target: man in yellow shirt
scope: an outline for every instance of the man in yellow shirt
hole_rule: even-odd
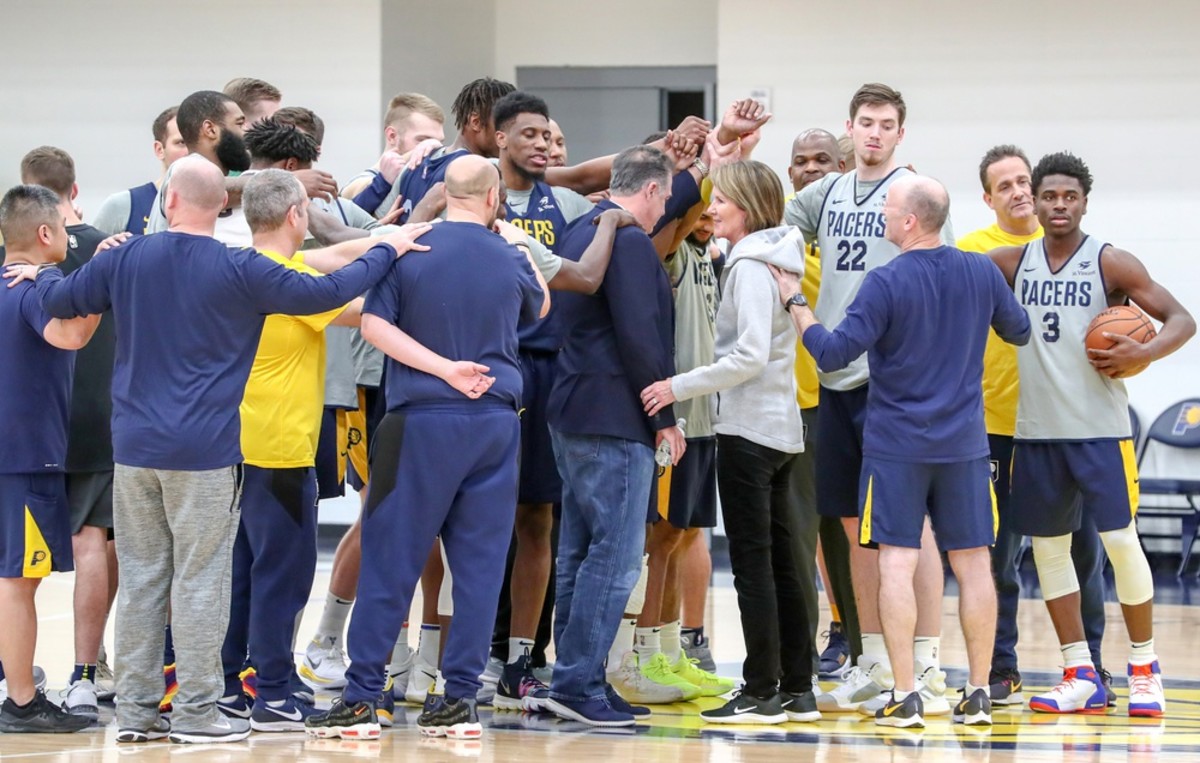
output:
[[[242,517],[234,549],[230,624],[222,652],[226,689],[218,707],[226,714],[247,718],[255,731],[300,731],[312,710],[292,697],[293,660],[292,649],[296,618],[307,600],[315,571],[317,528],[317,491],[314,464],[324,396],[325,360],[325,328],[331,324],[358,326],[363,299],[359,298],[342,308],[311,315],[267,316],[240,408],[244,473],[241,496]],[[298,252],[307,231],[307,201],[291,173],[269,168],[253,174],[243,195],[243,209],[258,253],[284,267],[317,276],[339,260],[355,256],[379,242],[388,243],[407,234],[399,232],[383,238],[354,240],[320,251]],[[248,654],[257,671],[257,696],[251,708],[246,701],[239,675]]]
[[[992,567],[996,582],[998,605],[997,629],[989,684],[994,705],[1020,705],[1024,700],[1016,655],[1018,602],[1020,595],[1019,564],[1023,538],[1010,530],[1009,483],[1019,386],[1016,346],[1001,341],[992,330],[985,349],[982,385],[986,425],[991,453],[992,478],[1001,522],[992,554]],[[1022,246],[1042,237],[1043,232],[1036,215],[1031,185],[1031,165],[1021,149],[1012,145],[996,145],[981,160],[980,173],[984,202],[995,212],[995,223],[965,235],[956,242],[959,249],[983,253],[1002,246]],[[1088,582],[1081,586],[1081,607],[1094,663],[1104,682],[1112,704],[1115,700],[1109,674],[1100,667],[1100,643],[1104,632],[1103,563],[1102,546],[1094,526],[1086,526],[1074,535],[1072,545],[1073,557],[1079,579]]]
[[[819,673],[821,677],[835,677],[861,653],[861,639],[849,567],[849,543],[839,521],[821,517],[819,525],[819,540],[815,553],[824,582],[831,613],[828,644],[819,656]],[[815,362],[801,341],[797,340],[796,366],[797,395],[805,428],[805,452],[800,455],[802,479],[795,503],[806,517],[816,517],[815,448],[819,386]],[[788,174],[795,192],[830,173],[847,171],[846,157],[834,136],[826,130],[813,128],[800,132],[793,142]],[[811,305],[815,305],[820,284],[821,268],[819,251],[814,243],[806,246],[804,276],[800,287]],[[815,627],[819,620],[815,596],[810,603],[809,621]],[[814,550],[801,547],[802,558],[812,558]]]

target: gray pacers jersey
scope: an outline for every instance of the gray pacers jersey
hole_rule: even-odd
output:
[[[820,323],[831,329],[843,320],[847,309],[859,291],[867,272],[888,263],[900,253],[898,247],[884,238],[885,221],[882,212],[888,187],[896,179],[913,173],[906,168],[897,168],[876,184],[860,183],[854,170],[833,180],[825,196],[817,223],[816,238],[821,258],[821,280],[815,314]],[[868,381],[869,373],[865,352],[843,369],[832,372],[818,371],[820,382],[826,388],[841,391],[855,389]]]
[[[1089,236],[1057,273],[1051,269],[1046,256],[1043,239],[1027,243],[1015,275],[1014,292],[1028,314],[1033,328],[1029,344],[1017,348],[1020,379],[1016,439],[1068,441],[1129,438],[1131,434],[1127,395],[1123,382],[1102,375],[1089,364],[1083,340],[1090,322],[1108,306],[1101,264],[1101,251],[1108,245]]]

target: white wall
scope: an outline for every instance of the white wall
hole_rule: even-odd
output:
[[[516,0],[493,0],[496,7],[496,32],[495,77],[514,83],[517,66],[659,66],[712,65],[717,62],[717,0],[667,0],[659,3],[642,0],[610,0],[600,4],[586,0],[562,0],[534,5]]]
[[[986,149],[1001,142],[1022,145],[1033,161],[1048,151],[1071,150],[1088,162],[1096,180],[1084,229],[1138,255],[1149,268],[1195,315],[1200,315],[1200,237],[1194,222],[1200,211],[1200,192],[1188,162],[1200,137],[1200,51],[1193,42],[1200,12],[1191,0],[1133,4],[1102,0],[1079,6],[1020,0],[994,5],[928,0],[901,3],[866,0],[837,4],[803,4],[778,0],[718,0],[718,48],[719,104],[724,104],[759,87],[771,88],[774,117],[755,156],[784,172],[792,139],[803,128],[819,126],[841,134],[851,94],[865,81],[883,81],[901,90],[908,105],[907,135],[898,152],[901,161],[943,181],[951,191],[953,224],[960,234],[993,222],[980,197],[977,163]],[[1147,420],[1174,400],[1200,392],[1200,338],[1128,383],[1134,405]]]
[[[377,145],[380,131],[380,0],[241,0],[212,0],[197,4],[139,0],[99,3],[82,0],[40,0],[36,2],[5,2],[0,22],[0,48],[4,102],[0,118],[0,188],[19,183],[19,162],[25,151],[46,143],[66,149],[75,158],[84,214],[94,213],[107,194],[154,179],[159,171],[152,152],[151,123],[161,110],[199,89],[219,90],[234,76],[253,76],[269,81],[284,92],[284,104],[310,107],[327,123],[323,167],[342,180],[360,170]],[[370,145],[371,151],[355,151],[358,145]]]

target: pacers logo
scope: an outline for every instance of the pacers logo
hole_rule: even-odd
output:
[[[40,550],[36,550],[31,554],[29,566],[35,568],[43,564],[47,559],[47,552]]]
[[[1193,429],[1200,427],[1200,404],[1196,403],[1188,403],[1183,406],[1176,421],[1172,430],[1172,435],[1181,436]]]

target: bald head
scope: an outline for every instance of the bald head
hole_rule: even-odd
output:
[[[226,203],[225,178],[217,166],[201,156],[193,154],[178,160],[172,167],[169,194],[176,197],[177,203],[199,212],[211,212],[215,215],[223,209]]]
[[[800,133],[793,142],[788,173],[794,190],[798,191],[831,172],[842,172],[844,168],[841,151],[836,138],[828,131],[818,128],[811,128]]]
[[[892,184],[888,190],[888,195],[902,214],[915,216],[919,230],[928,234],[940,232],[948,217],[950,204],[947,191],[940,182],[930,177],[911,175],[899,179]],[[894,194],[900,194],[893,201]]]
[[[446,192],[448,197],[461,199],[470,197],[484,198],[490,190],[497,188],[499,184],[499,172],[494,164],[482,157],[475,154],[457,159],[450,164],[445,174]]]

